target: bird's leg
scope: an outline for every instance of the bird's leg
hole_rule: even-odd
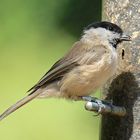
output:
[[[81,96],[82,100],[92,102],[94,101],[95,102],[98,98],[90,96],[82,96],[82,98]]]
[[[96,102],[97,103],[98,102],[102,102],[103,104],[112,105],[113,105],[113,100],[101,100],[95,97],[89,96],[83,96],[81,97],[83,101]]]

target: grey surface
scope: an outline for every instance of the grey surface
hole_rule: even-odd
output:
[[[102,140],[140,140],[140,1],[138,0],[104,0],[103,3],[103,20],[110,21],[117,24],[122,27],[122,29],[130,35],[132,36],[132,42],[123,43],[117,50],[118,51],[119,59],[118,69],[116,74],[113,79],[110,80],[105,86],[103,92],[107,99],[112,99],[115,105],[119,105],[125,107],[127,111],[127,115],[126,116],[121,118],[114,116],[103,116],[102,120],[101,139]]]

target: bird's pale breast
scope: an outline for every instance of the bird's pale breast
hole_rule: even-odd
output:
[[[114,73],[116,69],[117,61],[117,57],[116,53],[111,53],[111,55],[109,54],[104,55],[101,60],[97,62],[92,65],[84,65],[77,67],[72,71],[65,76],[62,80],[60,88],[60,92],[61,92],[63,96],[65,96],[69,98],[71,97],[73,98],[76,96],[84,96],[88,95],[93,91],[95,91],[103,85]]]

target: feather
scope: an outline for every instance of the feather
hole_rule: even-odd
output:
[[[9,115],[13,112],[15,111],[19,108],[27,103],[32,100],[40,94],[40,92],[34,92],[34,94],[29,95],[23,98],[10,107],[0,115],[0,121]]]

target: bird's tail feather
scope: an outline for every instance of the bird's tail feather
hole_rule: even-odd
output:
[[[13,112],[17,110],[17,109],[21,107],[27,103],[32,100],[40,94],[40,92],[34,92],[34,93],[27,96],[23,98],[10,107],[0,115],[0,121],[9,115]]]

